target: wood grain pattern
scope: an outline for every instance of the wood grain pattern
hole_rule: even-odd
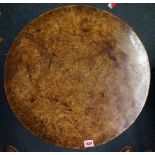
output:
[[[58,146],[69,148],[84,148],[84,140],[94,140],[94,146],[106,143],[119,135],[133,123],[143,108],[148,93],[150,78],[150,72],[147,54],[140,40],[130,27],[112,14],[96,8],[83,6],[65,6],[49,11],[35,19],[24,28],[15,39],[10,49],[6,62],[4,79],[6,94],[9,102],[15,114],[22,123],[31,133],[40,137],[49,142]]]

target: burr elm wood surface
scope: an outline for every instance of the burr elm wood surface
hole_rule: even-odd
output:
[[[109,141],[119,135],[133,123],[143,108],[148,92],[150,77],[148,58],[145,49],[137,36],[129,26],[116,17],[106,12],[96,8],[80,6],[68,6],[55,9],[47,12],[34,20],[24,28],[16,38],[13,43],[8,54],[5,66],[5,88],[8,100],[14,112],[22,123],[31,133],[36,135],[51,143],[62,147],[73,148],[82,148],[85,140],[93,140],[95,145],[103,144]]]

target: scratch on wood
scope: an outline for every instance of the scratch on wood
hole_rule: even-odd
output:
[[[26,65],[29,78],[32,83],[31,73],[30,75],[30,73],[28,65]]]
[[[49,97],[47,97],[50,101],[52,104],[52,99]]]
[[[49,97],[45,96],[39,95],[37,95],[43,98],[47,99],[52,103],[54,102],[52,101],[58,102],[62,104],[66,107],[70,107],[67,102],[63,102],[54,97],[50,96],[52,97],[47,96]]]
[[[52,64],[53,63],[56,56],[54,53],[52,53],[49,61],[48,68],[50,68]]]

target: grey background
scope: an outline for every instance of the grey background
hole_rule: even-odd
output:
[[[0,152],[5,145],[11,144],[18,148],[19,151],[104,151],[118,151],[126,145],[130,145],[137,151],[144,151],[148,148],[155,152],[155,117],[154,113],[155,109],[155,97],[154,93],[155,87],[155,74],[154,70],[155,66],[155,4],[118,4],[115,9],[109,9],[106,4],[81,4],[84,5],[88,5],[97,7],[108,11],[116,15],[129,24],[135,31],[138,35],[142,41],[148,53],[151,69],[152,76],[151,77],[151,84],[149,94],[145,107],[136,121],[131,127],[120,136],[108,143],[97,147],[82,150],[66,149],[54,146],[47,143],[42,140],[38,137],[32,136],[19,122],[11,110],[9,106],[5,95],[3,83],[3,71],[6,55],[13,40],[23,27],[33,19],[44,12],[57,7],[70,4],[0,4],[0,36],[4,38],[4,42],[0,46]]]

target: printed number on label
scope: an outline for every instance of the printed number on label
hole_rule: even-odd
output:
[[[94,147],[94,143],[93,140],[85,140],[84,143],[84,147]]]

